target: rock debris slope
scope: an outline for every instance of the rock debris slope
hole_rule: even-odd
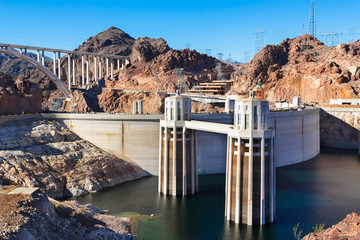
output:
[[[49,121],[38,119],[31,119],[27,120],[8,122],[0,126],[0,178],[3,182],[8,183],[25,186],[38,187],[51,197],[57,198],[66,196],[79,195],[95,192],[107,187],[148,175],[149,174],[135,164],[120,159],[100,149],[87,141],[81,139],[67,128],[65,125],[57,121]]]

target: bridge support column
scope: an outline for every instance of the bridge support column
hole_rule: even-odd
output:
[[[94,77],[95,83],[97,80],[97,58],[98,57],[94,56]]]
[[[40,62],[40,52],[41,51],[37,50],[37,62]]]
[[[84,59],[84,55],[81,55],[81,68],[82,72],[81,77],[81,85],[83,86],[85,83],[85,75],[84,77],[85,70]]]
[[[109,60],[110,59],[106,58],[106,76],[109,76]]]
[[[59,51],[58,54],[58,78],[61,79],[61,55]]]
[[[76,85],[76,71],[75,62],[76,56],[74,53],[72,57],[73,71],[73,85]]]
[[[42,50],[42,65],[46,66],[45,65],[45,59],[44,50]]]
[[[113,80],[113,58],[111,58],[111,64],[110,62],[111,70],[111,80]]]
[[[89,57],[87,54],[86,59],[86,84],[89,85]]]
[[[120,68],[120,61],[121,60],[117,59],[117,70],[121,69]]]
[[[99,81],[102,77],[102,63],[100,55],[99,58]]]
[[[53,52],[53,73],[56,74],[56,54],[57,53]]]
[[[70,91],[71,89],[71,58],[69,53],[68,55],[68,87]]]

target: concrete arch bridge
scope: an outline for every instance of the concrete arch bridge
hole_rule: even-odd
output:
[[[89,52],[73,51],[58,49],[39,47],[9,44],[0,43],[0,53],[11,55],[19,58],[29,63],[47,75],[56,85],[59,88],[68,100],[71,96],[71,88],[75,86],[81,86],[90,85],[91,82],[95,82],[105,76],[105,73],[102,67],[102,60],[105,60],[106,68],[106,75],[113,79],[114,66],[116,62],[117,69],[123,68],[131,62],[128,56],[93,53]],[[67,55],[68,65],[65,71],[67,74],[66,79],[68,83],[68,87],[64,82],[61,75],[61,55]],[[52,69],[47,66],[45,60],[45,52],[53,52],[53,59]],[[81,57],[81,74],[80,79],[76,80],[76,59]],[[35,59],[28,55],[29,51],[37,51],[37,58]],[[89,72],[89,68],[93,68],[93,79],[90,79]],[[90,65],[89,57],[93,57],[93,63],[91,67]]]

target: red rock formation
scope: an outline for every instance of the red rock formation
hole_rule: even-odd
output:
[[[309,102],[314,101],[328,103],[330,98],[355,98],[360,89],[357,82],[359,79],[359,71],[349,71],[354,66],[360,66],[360,57],[358,54],[360,47],[360,41],[348,44],[341,44],[336,47],[329,47],[322,44],[321,42],[309,35],[305,35],[292,39],[286,39],[278,45],[267,45],[258,53],[244,69],[237,70],[232,76],[237,80],[232,89],[232,92],[250,91],[258,81],[262,84],[266,92],[267,100],[274,101],[282,99],[287,100],[291,100],[294,95],[300,94],[304,102]]]
[[[15,83],[10,76],[0,72],[0,115],[16,114],[27,113],[35,113],[41,110],[41,94],[38,88],[34,87],[32,83],[28,81],[24,81],[18,80]]]
[[[326,240],[330,239],[343,240],[353,240],[360,239],[360,217],[359,215],[355,213],[351,213],[346,216],[346,218],[337,224],[318,233],[311,233],[305,236],[302,240]]]

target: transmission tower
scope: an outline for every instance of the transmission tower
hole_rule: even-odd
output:
[[[221,61],[223,60],[223,53],[217,53],[218,57],[218,60]]]
[[[255,52],[257,53],[264,47],[263,34],[266,32],[262,30],[262,27],[259,31],[258,28],[255,33],[254,31],[255,39]]]
[[[245,51],[244,54],[244,63],[248,63],[249,61],[249,56],[250,52]]]
[[[310,34],[315,37],[316,37],[316,27],[315,10],[315,0],[311,0],[311,4],[309,18],[309,34]]]
[[[352,26],[348,27],[348,41],[351,42],[355,41],[355,31],[356,27]]]
[[[339,32],[334,32],[334,31],[333,29],[331,33],[328,33],[324,35],[321,35],[325,37],[325,44],[333,47],[334,46],[338,45],[339,41],[339,35],[343,33]],[[330,39],[330,45],[328,44],[329,42],[329,37]]]
[[[209,56],[211,56],[211,53],[212,49],[206,49],[206,54]]]

